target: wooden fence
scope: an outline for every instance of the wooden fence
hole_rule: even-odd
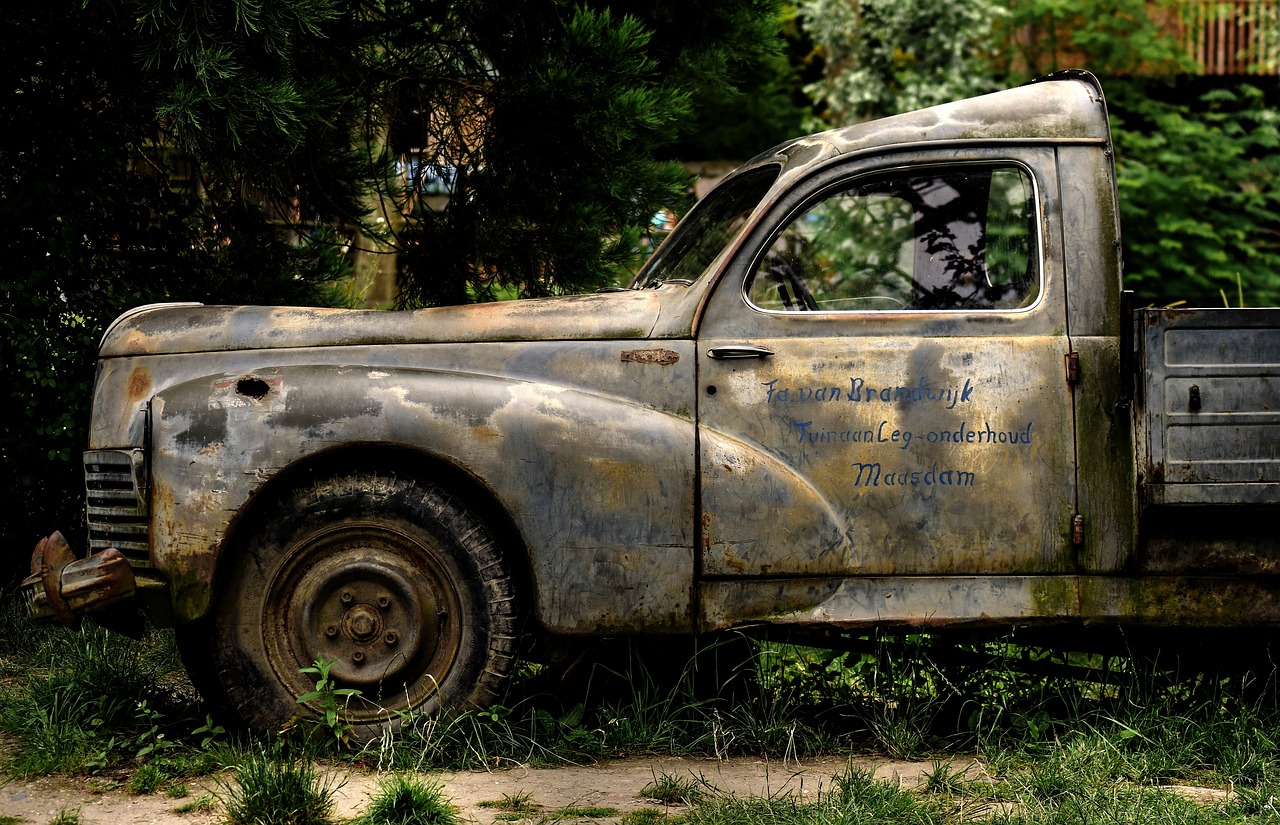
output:
[[[1183,0],[1178,28],[1180,36],[1188,52],[1205,75],[1280,75],[1280,0]]]

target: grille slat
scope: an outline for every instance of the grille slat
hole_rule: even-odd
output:
[[[111,546],[120,550],[134,567],[149,567],[148,519],[144,456],[142,450],[121,450],[117,451],[89,451],[84,457],[90,552],[98,552]]]

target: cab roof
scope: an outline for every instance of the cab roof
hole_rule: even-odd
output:
[[[881,119],[846,126],[789,141],[751,160],[745,167],[781,162],[786,172],[834,157],[875,149],[906,148],[922,143],[1003,141],[1069,143],[1109,143],[1110,137],[1105,102],[1099,81],[1089,72],[1073,70],[1040,78],[1022,86]]]

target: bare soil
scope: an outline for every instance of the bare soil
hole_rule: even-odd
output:
[[[490,825],[502,811],[479,804],[524,796],[540,808],[531,818],[550,817],[565,807],[601,807],[617,809],[618,815],[593,822],[613,822],[630,811],[645,807],[665,809],[664,805],[643,796],[643,788],[664,775],[698,781],[727,794],[764,796],[792,794],[808,800],[831,787],[832,776],[845,770],[851,763],[845,756],[782,761],[739,756],[723,760],[670,757],[621,760],[590,765],[535,768],[520,766],[484,771],[428,773],[423,775],[438,781],[465,821]],[[83,825],[211,825],[223,819],[220,803],[210,810],[179,814],[174,809],[219,786],[216,777],[189,783],[190,796],[177,800],[162,794],[130,795],[121,782],[89,777],[55,776],[22,781],[13,779],[0,784],[0,817],[18,817],[35,825],[44,825],[63,810],[78,810]],[[374,772],[352,771],[333,775],[341,785],[336,794],[336,816],[345,819],[360,815],[379,779]],[[852,761],[857,767],[873,769],[878,777],[913,787],[923,782],[923,774],[934,769],[934,763],[859,758]],[[980,767],[971,763],[966,769],[980,771]]]

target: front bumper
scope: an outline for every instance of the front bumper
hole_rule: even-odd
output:
[[[132,600],[137,592],[137,583],[129,560],[116,548],[108,548],[85,558],[78,558],[59,531],[39,541],[31,558],[30,575],[22,581],[20,591],[30,617],[37,621],[74,625],[82,615],[102,612]]]

